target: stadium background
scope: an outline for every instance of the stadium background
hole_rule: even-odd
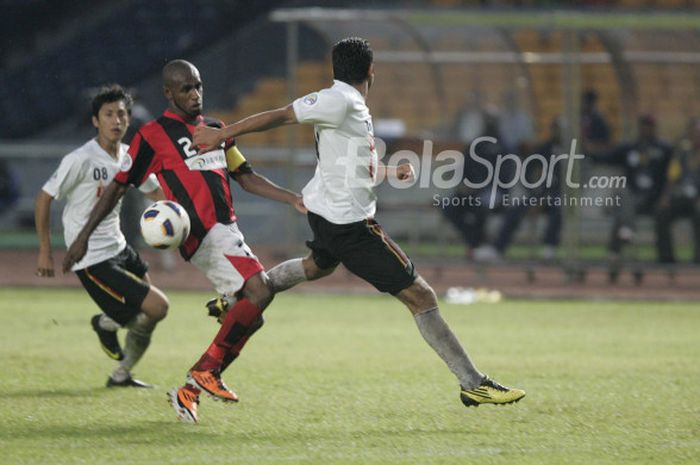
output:
[[[87,103],[96,86],[116,81],[134,90],[138,106],[133,116],[141,121],[164,110],[159,71],[165,61],[184,57],[199,66],[205,85],[205,111],[230,123],[248,114],[278,106],[330,83],[329,45],[348,34],[369,38],[376,52],[377,80],[369,99],[378,135],[387,141],[391,152],[407,147],[420,153],[423,139],[435,142],[434,155],[443,149],[461,150],[465,144],[454,127],[462,111],[477,98],[480,106],[503,110],[505,95],[533,118],[535,140],[545,139],[551,119],[560,114],[576,127],[580,92],[595,88],[601,112],[610,124],[613,143],[635,137],[637,114],[653,114],[661,137],[672,143],[680,138],[691,118],[700,115],[699,2],[682,0],[514,1],[470,1],[448,0],[396,2],[328,1],[319,10],[314,2],[292,1],[71,1],[2,1],[8,26],[2,32],[0,83],[0,157],[19,188],[19,199],[0,215],[0,245],[5,258],[0,277],[3,284],[38,285],[32,274],[34,264],[33,197],[63,155],[92,135]],[[443,293],[449,286],[482,286],[500,289],[513,296],[582,296],[599,295],[690,299],[698,297],[693,266],[663,267],[655,264],[653,225],[649,218],[640,217],[637,240],[626,257],[629,273],[610,286],[605,246],[614,212],[599,208],[566,209],[558,262],[538,260],[539,237],[544,226],[542,217],[530,216],[523,222],[504,264],[478,265],[465,259],[460,237],[431,203],[436,188],[398,190],[381,186],[378,218]],[[287,208],[235,190],[236,209],[247,238],[268,266],[300,252],[308,233],[305,221]],[[240,141],[241,149],[261,172],[280,183],[300,189],[313,172],[314,159],[311,129],[300,127],[247,136]],[[208,288],[204,280],[192,279],[192,270],[147,251],[156,271],[163,266],[168,271],[155,277],[177,286]],[[687,220],[676,225],[676,242],[682,261],[690,260],[692,244]],[[370,289],[340,273],[336,280],[317,287]],[[62,249],[59,209],[54,209],[52,221],[56,248]],[[616,174],[611,168],[587,164],[587,174]],[[490,237],[497,232],[502,215],[494,214],[487,227]],[[132,198],[126,227],[143,206]],[[50,283],[59,286],[78,283],[69,276]],[[645,270],[644,287],[633,274]]]

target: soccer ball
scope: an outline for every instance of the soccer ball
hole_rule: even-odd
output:
[[[190,230],[190,220],[188,214],[182,206],[175,202],[167,200],[161,200],[148,207],[141,216],[140,227],[142,235],[146,243],[151,246],[160,249],[173,249],[178,247],[185,241],[189,234]]]

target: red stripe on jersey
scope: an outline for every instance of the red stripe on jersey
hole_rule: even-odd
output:
[[[231,263],[236,270],[243,278],[245,283],[253,276],[265,270],[264,269],[263,265],[256,259],[248,257],[224,255]]]
[[[192,143],[192,136],[195,126],[172,112],[166,111],[162,117],[148,123],[141,128],[130,149],[134,161],[129,173],[120,173],[116,179],[120,182],[138,185],[152,172],[156,173],[166,198],[180,203],[189,214],[192,226],[190,235],[180,250],[187,260],[195,252],[206,234],[216,223],[228,224],[236,220],[229,182],[229,176],[225,168],[209,170],[191,170],[184,161],[197,155]],[[201,123],[204,118],[198,118],[197,122]]]
[[[132,184],[137,187],[141,185],[151,173],[159,172],[159,165],[160,159],[154,156],[154,150],[143,137],[139,129],[134,137],[130,145],[127,153],[131,159],[131,162],[121,167],[121,171],[114,178],[119,184]]]

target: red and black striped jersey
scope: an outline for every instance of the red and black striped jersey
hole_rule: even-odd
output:
[[[130,161],[114,179],[118,183],[140,186],[151,173],[155,173],[167,198],[181,204],[188,213],[191,223],[191,234],[179,249],[184,259],[189,260],[196,251],[206,234],[216,223],[229,224],[236,220],[230,186],[230,178],[226,163],[226,157],[222,149],[199,155],[192,144],[192,137],[195,126],[204,124],[216,127],[224,126],[220,121],[200,116],[192,123],[168,110],[158,119],[148,122],[138,130],[129,148]],[[237,169],[242,172],[252,172],[250,166],[246,162]]]

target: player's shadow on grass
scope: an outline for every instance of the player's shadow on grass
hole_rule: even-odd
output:
[[[102,386],[97,386],[93,387],[77,389],[75,388],[55,389],[49,389],[45,388],[41,389],[24,389],[20,391],[7,391],[2,395],[7,398],[19,399],[28,398],[56,398],[67,397],[71,398],[78,397],[82,398],[89,397],[94,397],[100,395],[104,395],[106,388]]]

